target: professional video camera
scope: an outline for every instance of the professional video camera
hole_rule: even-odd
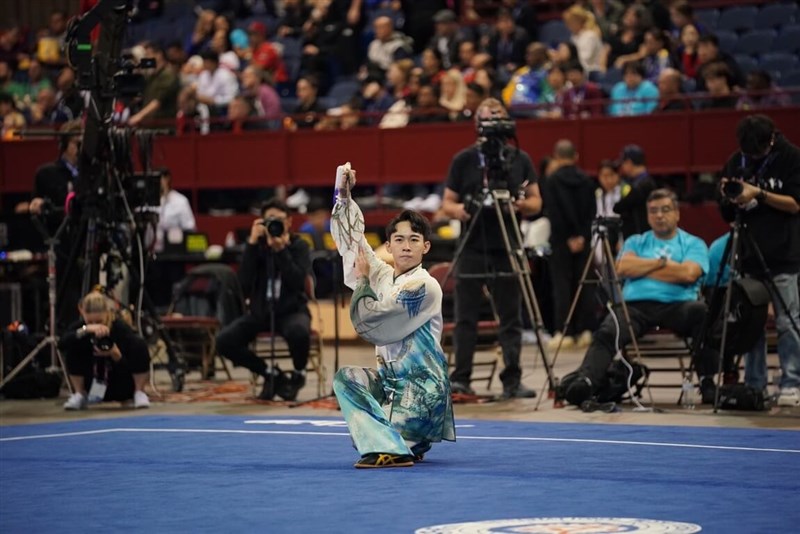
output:
[[[75,69],[77,86],[83,90],[99,90],[102,96],[128,99],[141,95],[145,85],[145,77],[135,70],[155,67],[155,59],[143,59],[137,63],[132,54],[122,54],[117,51],[94,49],[90,34],[97,24],[106,21],[116,15],[118,20],[114,22],[124,29],[130,2],[126,0],[109,0],[100,3],[82,17],[76,17],[70,23],[66,33],[65,43],[66,55],[70,66]],[[115,30],[110,24],[107,29]]]
[[[477,132],[479,140],[479,149],[484,159],[484,164],[488,171],[489,189],[507,189],[508,178],[513,161],[518,151],[517,147],[508,143],[509,139],[516,143],[516,129],[514,121],[506,118],[491,118],[482,120],[477,123]]]

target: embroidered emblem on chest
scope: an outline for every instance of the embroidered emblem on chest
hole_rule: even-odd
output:
[[[413,289],[404,289],[400,291],[397,297],[396,302],[400,303],[408,313],[409,317],[413,317],[419,314],[420,309],[426,293],[426,289],[423,283],[419,288]]]

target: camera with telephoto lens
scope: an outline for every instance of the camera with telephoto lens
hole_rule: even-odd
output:
[[[103,351],[109,351],[113,347],[114,343],[110,336],[104,336],[102,337],[92,337],[91,342],[98,350]]]
[[[263,218],[262,223],[266,228],[269,235],[273,237],[279,237],[284,234],[285,228],[283,220],[276,218]]]
[[[744,191],[743,182],[749,181],[752,176],[752,172],[748,169],[742,166],[738,171],[739,180],[729,180],[724,183],[722,187],[722,191],[725,196],[730,199],[734,199],[740,196]]]
[[[513,120],[507,119],[493,119],[480,120],[477,124],[477,132],[480,137],[484,137],[488,139],[508,139],[512,138],[516,135],[515,124]]]
[[[743,183],[739,181],[728,181],[723,184],[722,191],[724,195],[730,199],[734,199],[741,195],[743,191]]]

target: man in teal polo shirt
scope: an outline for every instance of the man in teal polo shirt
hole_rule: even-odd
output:
[[[647,197],[647,217],[651,230],[634,236],[626,240],[616,265],[618,275],[624,280],[623,297],[629,311],[633,333],[637,338],[656,326],[667,328],[681,336],[693,338],[700,335],[707,306],[698,300],[701,279],[709,269],[709,255],[707,246],[701,239],[678,228],[679,208],[676,195],[667,189],[656,189]],[[614,310],[616,317],[608,315],[593,336],[592,342],[578,371],[579,375],[567,388],[565,395],[568,402],[579,405],[603,387],[607,371],[615,355],[631,341],[631,334],[620,307]],[[712,403],[714,396],[713,376],[716,370],[716,355],[710,350],[695,358],[695,369],[700,379],[704,403]]]

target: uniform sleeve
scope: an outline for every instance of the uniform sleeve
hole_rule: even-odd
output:
[[[390,266],[377,257],[364,236],[365,224],[363,214],[358,206],[350,197],[349,191],[337,187],[342,182],[339,177],[343,170],[343,166],[339,166],[337,173],[337,185],[336,196],[331,218],[331,234],[343,261],[344,281],[346,286],[355,291],[358,283],[355,267],[355,261],[361,248],[367,253],[371,269],[370,275],[376,274],[385,270],[391,270]]]
[[[426,279],[413,279],[379,299],[369,283],[364,283],[357,288],[352,297],[350,312],[352,322],[357,333],[365,340],[379,346],[395,343],[404,339],[440,313],[442,297],[441,287],[433,278]]]

